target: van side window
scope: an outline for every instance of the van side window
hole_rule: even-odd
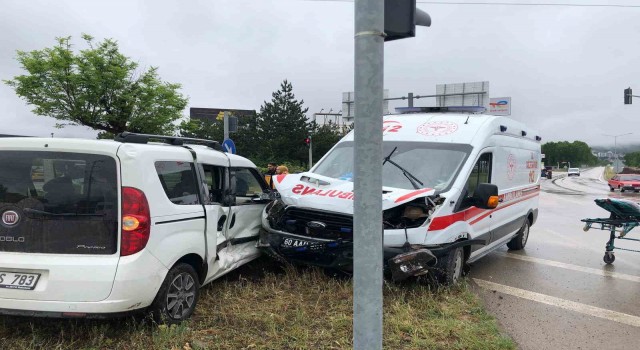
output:
[[[216,203],[221,203],[223,196],[224,183],[225,167],[203,164],[202,166],[204,171],[205,179],[209,190],[210,198],[211,202]]]
[[[159,161],[154,163],[156,170],[163,188],[167,196],[172,203],[179,205],[199,205],[197,181],[193,163],[177,161]]]
[[[480,157],[476,163],[467,181],[467,196],[472,197],[479,183],[491,183],[491,175],[492,153],[483,153]]]
[[[252,203],[250,198],[258,196],[266,190],[268,189],[266,182],[263,179],[255,170],[247,168],[231,168],[231,177],[235,179],[232,183],[232,192],[236,197],[236,203],[240,205],[243,204]]]

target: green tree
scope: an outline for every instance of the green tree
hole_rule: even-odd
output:
[[[633,152],[625,154],[624,159],[625,165],[632,167],[640,167],[640,152]]]
[[[307,108],[303,108],[303,100],[299,101],[295,99],[292,84],[285,79],[281,84],[280,89],[272,94],[271,102],[264,102],[260,109],[255,130],[257,133],[252,144],[258,150],[256,156],[262,162],[269,161],[282,162],[286,160],[294,163],[305,164],[308,160],[308,151],[303,142],[310,132],[311,128],[306,116]]]
[[[313,160],[316,162],[322,158],[344,135],[339,125],[335,124],[330,121],[326,124],[320,125],[314,122],[311,125],[312,129],[313,151]]]
[[[181,122],[178,128],[180,136],[185,137],[204,139],[215,140],[221,142],[224,135],[223,123],[217,121],[213,122],[203,120],[195,119],[191,119]]]
[[[545,155],[545,164],[552,165],[565,162],[569,162],[573,166],[578,167],[582,165],[594,165],[598,164],[598,159],[592,154],[591,149],[585,142],[579,141],[570,142],[566,141],[561,141],[559,142],[549,142],[542,145],[542,151]]]
[[[67,125],[82,125],[101,131],[98,137],[107,137],[125,131],[159,134],[173,134],[175,127],[172,123],[180,118],[182,112],[187,104],[187,99],[178,92],[180,85],[161,81],[156,66],[141,71],[138,64],[122,54],[116,41],[108,39],[96,44],[91,36],[85,34],[82,37],[88,48],[77,53],[72,50],[71,37],[57,38],[57,44],[50,48],[28,52],[17,51],[17,60],[27,74],[17,76],[4,82],[13,88],[17,94],[29,104],[34,106],[33,112],[38,115],[51,117],[63,122],[56,125],[61,128]]]
[[[260,166],[262,165],[263,161],[260,157],[260,151],[259,143],[256,141],[259,136],[256,119],[256,115],[243,115],[238,117],[238,130],[230,135],[236,146],[237,154],[250,159]],[[224,136],[224,125],[223,121],[207,121],[195,119],[190,119],[181,123],[178,128],[180,136],[205,139],[216,140],[222,143]]]

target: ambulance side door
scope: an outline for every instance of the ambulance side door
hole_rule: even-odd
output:
[[[465,221],[470,225],[472,229],[469,233],[474,239],[482,239],[486,241],[487,246],[477,245],[472,245],[472,251],[487,247],[492,239],[491,225],[492,221],[491,210],[478,208],[479,204],[474,195],[475,190],[480,183],[491,183],[493,166],[493,148],[488,148],[483,150],[477,158],[465,184],[465,188],[463,191],[459,206],[456,210],[464,213]]]

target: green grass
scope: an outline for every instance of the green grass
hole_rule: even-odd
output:
[[[10,317],[0,317],[0,349],[298,349],[348,349],[352,347],[352,283],[349,279],[329,277],[317,269],[281,267],[263,258],[203,288],[198,306],[192,319],[178,326],[157,325],[138,317],[103,321],[97,320],[69,320]],[[487,314],[479,300],[464,283],[454,287],[436,289],[422,282],[414,281],[398,285],[386,281],[384,287],[384,349],[515,349],[514,341],[500,332],[493,317]]]

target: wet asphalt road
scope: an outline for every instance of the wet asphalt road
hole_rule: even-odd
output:
[[[609,213],[592,202],[596,198],[611,197],[632,199],[640,202],[640,193],[611,193],[602,177],[603,167],[583,171],[580,177],[562,177],[552,180],[542,180],[538,221],[531,229],[528,243],[523,251],[509,252],[505,246],[474,263],[469,276],[488,309],[498,320],[504,329],[518,344],[521,349],[640,349],[640,253],[621,251],[615,251],[616,261],[611,265],[606,265],[602,260],[609,232],[593,228],[587,232],[583,231],[582,218],[608,217]],[[640,242],[615,241],[617,246],[640,250]],[[640,239],[640,226],[629,233],[627,237]]]

